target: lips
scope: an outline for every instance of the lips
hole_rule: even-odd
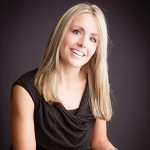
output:
[[[83,51],[76,49],[71,49],[72,52],[78,56],[83,57],[85,56],[85,53]]]

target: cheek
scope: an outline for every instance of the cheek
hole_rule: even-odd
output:
[[[69,33],[67,34],[66,35],[63,41],[63,45],[66,46],[75,42],[75,38],[73,38],[73,35],[72,37]]]
[[[91,55],[91,58],[93,56],[95,52],[97,47],[95,46],[97,45],[91,45],[89,48],[89,55]]]

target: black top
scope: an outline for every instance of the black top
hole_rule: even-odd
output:
[[[43,97],[39,95],[33,83],[34,81],[34,77],[37,71],[37,69],[36,69],[22,75],[13,85],[17,85],[16,84],[21,86],[29,93],[33,100],[35,106],[34,115],[35,132],[36,142],[36,150],[91,150],[90,145],[92,134],[93,128],[95,124],[95,119],[93,115],[90,110],[89,103],[89,95],[88,86],[86,85],[79,108],[74,110],[67,110],[62,104],[58,103],[51,104],[45,101]]]

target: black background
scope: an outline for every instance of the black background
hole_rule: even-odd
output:
[[[149,62],[150,51],[149,30],[149,14],[148,9],[149,5],[144,1],[140,1],[98,0],[88,1],[99,5],[103,11],[107,19],[110,40],[109,49],[109,65],[110,83],[113,94],[114,114],[112,120],[108,124],[108,136],[111,142],[120,150],[140,150],[149,149],[150,121],[150,79]],[[10,133],[9,111],[10,102],[9,100],[12,83],[23,73],[35,68],[41,63],[49,37],[51,31],[58,18],[71,6],[80,2],[85,2],[80,0],[11,0],[2,0],[0,6],[0,54],[0,150],[8,150],[11,142]]]

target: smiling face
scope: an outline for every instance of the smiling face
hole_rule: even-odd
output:
[[[94,16],[90,14],[85,13],[83,14],[73,20],[69,27],[64,36],[63,43],[60,50],[60,60],[61,64],[64,64],[68,66],[73,67],[80,68],[88,62],[95,52],[98,45],[99,40],[98,35],[98,28],[95,17]]]

